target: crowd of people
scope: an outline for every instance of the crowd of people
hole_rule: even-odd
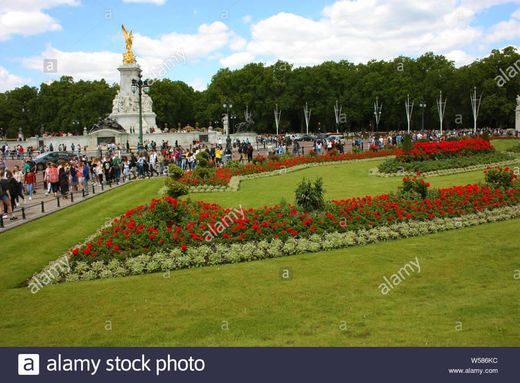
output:
[[[104,152],[99,145],[94,156],[88,156],[86,149],[72,143],[69,148],[63,144],[58,147],[60,151],[69,149],[75,154],[69,161],[47,162],[43,171],[43,194],[65,199],[69,198],[70,192],[81,192],[88,196],[92,184],[100,186],[119,182],[134,178],[145,178],[167,173],[168,164],[174,163],[184,170],[193,171],[197,165],[197,154],[201,151],[207,151],[212,162],[218,167],[233,159],[243,162],[252,162],[255,150],[250,141],[237,141],[210,145],[195,141],[191,145],[183,147],[176,142],[173,146],[164,140],[160,146],[154,142],[147,142],[142,150],[133,153],[128,146],[109,144]],[[16,219],[13,213],[15,208],[31,200],[37,189],[37,167],[31,155],[33,148],[27,148],[28,158],[21,160],[23,164],[14,166],[9,170],[5,165],[5,160],[12,151],[7,144],[1,147],[0,166],[0,198],[4,206],[3,218]],[[371,134],[367,132],[362,132],[342,139],[339,135],[315,138],[308,144],[308,148],[318,155],[334,151],[344,154],[346,141],[351,141],[353,151],[374,150],[399,146],[404,138],[405,132],[391,132],[383,134]],[[263,138],[267,145],[268,154],[282,155],[288,153],[297,156],[305,155],[304,141],[298,137],[282,135]],[[438,131],[423,131],[413,132],[411,136],[413,141],[426,140],[439,140],[473,134],[473,130],[444,131],[442,137]],[[17,145],[14,149],[20,153],[25,153],[24,147]],[[40,151],[53,151],[52,143]],[[503,131],[490,131],[494,135],[505,135]],[[476,135],[483,135],[485,130],[479,130]],[[260,149],[257,141],[256,150]]]

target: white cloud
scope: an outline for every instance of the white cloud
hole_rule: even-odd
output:
[[[157,5],[162,5],[166,3],[166,0],[121,0],[125,3],[145,3]]]
[[[9,39],[12,35],[17,34],[25,36],[34,35],[50,31],[54,31],[61,30],[61,24],[42,10],[62,5],[74,6],[79,4],[79,0],[3,0],[0,5],[0,41]]]
[[[31,80],[27,78],[23,78],[9,73],[7,69],[1,66],[0,67],[0,92],[3,92],[25,84],[31,81]]]
[[[242,22],[245,24],[250,24],[252,20],[252,16],[251,15],[247,15],[243,17],[242,18]]]
[[[137,61],[143,70],[143,76],[155,78],[172,77],[177,67],[216,55],[217,58],[218,50],[227,46],[233,37],[237,46],[243,46],[245,42],[241,45],[234,34],[230,32],[226,25],[221,22],[201,25],[195,34],[188,34],[170,33],[157,38],[153,38],[139,34],[134,34],[134,40],[133,49],[137,57]],[[117,67],[122,64],[122,55],[124,44],[121,37],[121,52],[117,53],[106,51],[91,52],[79,51],[63,51],[51,46],[39,55],[23,59],[22,63],[27,68],[43,72],[43,60],[48,59],[57,59],[58,72],[50,75],[57,77],[64,75],[72,76],[76,79],[93,80],[105,79],[110,82],[118,82],[119,78]]]
[[[203,80],[200,78],[195,78],[188,82],[188,83],[192,88],[198,91],[202,91],[206,89],[208,84]]]
[[[99,80],[102,78],[110,82],[118,82],[119,78],[119,74],[117,68],[122,62],[122,54],[105,51],[95,52],[86,52],[80,51],[70,52],[62,51],[51,46],[39,55],[23,59],[22,63],[27,68],[43,72],[44,62],[45,59],[57,59],[57,73],[48,73],[52,76],[59,77],[64,75],[73,76],[75,80],[83,79],[84,80]]]
[[[454,61],[456,66],[458,67],[462,66],[467,65],[473,62],[477,59],[475,56],[470,55],[465,52],[461,50],[452,50],[454,51],[447,52],[445,55],[449,60]]]
[[[220,62],[224,67],[234,68],[238,68],[243,66],[253,61],[255,57],[254,56],[254,55],[248,52],[239,52],[241,53],[236,53],[221,59]]]
[[[494,43],[506,40],[509,40],[520,37],[520,9],[517,9],[511,16],[509,20],[500,22],[493,26],[490,30],[488,34],[486,34],[486,41],[490,43]]]
[[[226,46],[232,35],[228,28],[224,23],[218,21],[210,24],[203,24],[198,28],[197,33],[193,34],[170,33],[163,35],[158,38],[153,38],[135,33],[134,46],[137,56],[160,58],[164,59],[178,54],[183,51],[188,61],[203,58],[213,52]]]
[[[415,0],[339,0],[324,8],[320,19],[313,19],[286,12],[281,12],[251,25],[251,33],[252,37],[244,48],[221,60],[222,64],[242,65],[245,58],[260,58],[264,61],[280,59],[299,65],[314,65],[327,60],[347,59],[354,62],[365,62],[372,59],[390,59],[400,55],[416,56],[428,51],[447,55],[459,65],[473,58],[467,51],[473,47],[475,43],[483,41],[489,32],[474,25],[475,18],[484,10],[496,5],[515,2],[520,3],[520,0],[443,0],[419,2]],[[491,31],[494,39],[520,37],[520,20],[513,19]]]
[[[233,36],[229,45],[231,50],[235,51],[238,50],[244,49],[247,43],[247,40],[237,35],[233,35]]]

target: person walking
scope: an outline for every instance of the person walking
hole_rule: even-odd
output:
[[[20,203],[20,198],[23,199],[23,200],[25,204],[25,200],[23,190],[23,178],[24,178],[23,174],[18,165],[14,166],[13,178],[15,182],[16,188],[16,192],[14,198],[16,206],[18,207]]]
[[[32,200],[33,190],[34,192],[34,186],[36,183],[36,176],[32,168],[31,168],[27,170],[27,171],[24,178],[24,181],[26,188],[27,193],[29,197],[29,200]]]
[[[58,170],[59,174],[59,188],[61,195],[63,199],[67,199],[68,198],[69,188],[69,168],[68,164],[63,161],[62,162]]]
[[[2,211],[2,218],[5,219],[9,218],[11,220],[15,220],[18,218],[13,215],[13,211],[11,201],[11,197],[9,189],[9,182],[7,178],[3,178],[1,179],[0,180],[0,200],[4,206],[4,208],[7,213],[5,215]]]
[[[49,176],[49,180],[48,182],[50,183],[52,192],[56,198],[60,183],[59,176],[59,171],[56,165],[57,164],[51,163],[50,168],[48,168],[49,172],[48,171]]]
[[[90,179],[90,170],[89,165],[87,161],[82,161],[81,166],[82,164],[82,172],[83,186],[83,190],[85,195],[88,195],[89,193],[88,183]]]

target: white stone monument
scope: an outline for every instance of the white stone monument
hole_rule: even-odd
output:
[[[139,127],[139,92],[138,88],[134,94],[132,91],[132,79],[138,80],[138,76],[141,69],[136,62],[131,64],[123,64],[118,69],[120,73],[120,89],[114,99],[112,112],[109,117],[118,122],[128,133],[137,134]],[[153,111],[153,103],[151,97],[143,91],[142,96],[142,115],[143,133],[150,133],[153,131],[157,132],[156,115]]]
[[[517,97],[516,118],[515,130],[518,132],[520,132],[520,96],[517,96]]]
[[[120,89],[113,101],[113,107],[112,112],[109,117],[114,120],[125,129],[125,131],[131,134],[139,134],[139,89],[137,88],[135,92],[132,92],[132,80],[139,80],[139,76],[141,69],[132,50],[133,38],[133,33],[127,31],[123,24],[122,31],[125,41],[127,51],[123,55],[123,63],[118,69],[120,73]],[[153,131],[157,132],[156,119],[156,115],[153,111],[151,97],[146,94],[143,89],[141,102],[142,122],[143,134],[150,133]]]

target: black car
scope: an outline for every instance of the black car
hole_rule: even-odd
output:
[[[34,162],[38,170],[42,170],[46,168],[46,167],[49,162],[58,163],[62,160],[67,161],[75,157],[74,153],[65,152],[61,151],[62,152],[46,152],[41,154],[34,158]]]
[[[316,138],[316,136],[309,134],[304,134],[301,139],[301,140],[306,141],[314,141]]]

